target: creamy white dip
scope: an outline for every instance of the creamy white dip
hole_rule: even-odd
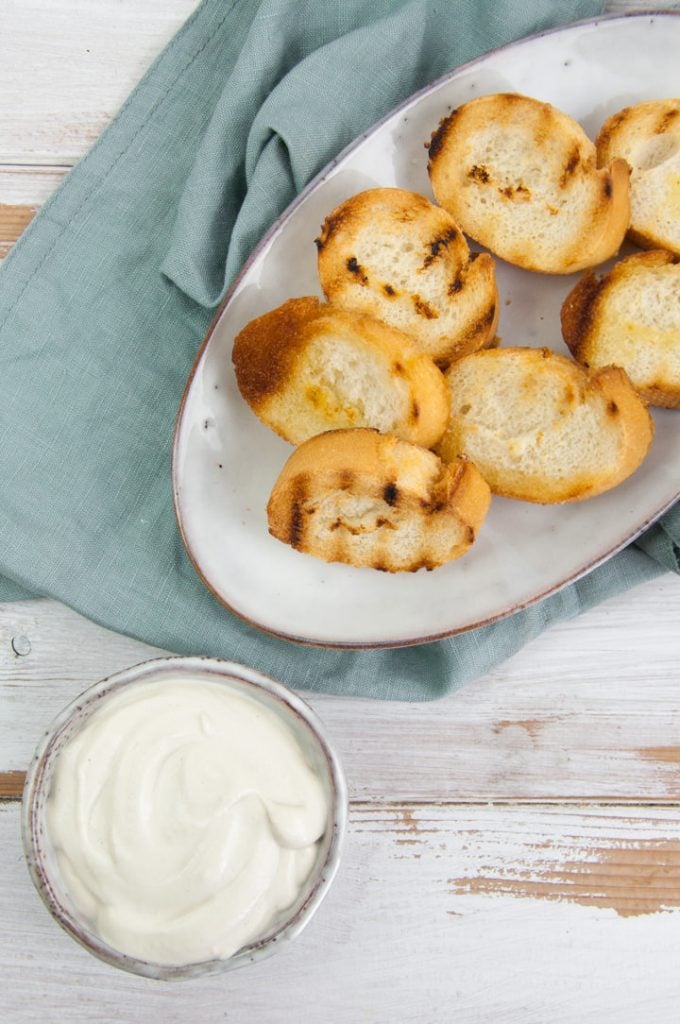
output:
[[[279,913],[294,903],[311,871],[328,822],[329,798],[321,781],[310,766],[293,731],[272,709],[219,683],[196,678],[180,682],[164,680],[132,684],[104,701],[58,755],[47,805],[47,828],[66,890],[87,922],[106,943],[123,953],[155,963],[181,965],[227,956],[266,933]]]

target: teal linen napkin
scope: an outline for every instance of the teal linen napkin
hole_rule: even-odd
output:
[[[574,585],[509,619],[457,638],[399,651],[345,652],[304,648],[260,634],[227,612],[202,586],[184,553],[174,521],[170,484],[170,449],[174,420],[186,376],[218,300],[257,240],[298,191],[347,143],[417,88],[475,55],[530,33],[600,12],[601,3],[515,0],[372,0],[206,0],[161,55],[105,133],[28,229],[0,271],[0,481],[0,594],[5,600],[40,594],[54,597],[103,625],[176,652],[210,654],[248,663],[296,687],[385,698],[422,699],[442,695],[501,661],[549,625],[678,564],[679,515],[677,509],[643,539]]]

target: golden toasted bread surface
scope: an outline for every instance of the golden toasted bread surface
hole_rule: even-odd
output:
[[[631,199],[630,238],[644,247],[664,248],[680,256],[680,98],[647,101],[627,107],[608,118],[602,127],[596,140],[598,163],[602,166],[618,158],[624,159],[631,168],[630,191]]]
[[[273,488],[267,510],[270,534],[299,551],[330,561],[394,572],[433,568],[464,555],[474,541],[488,510],[491,490],[471,462],[460,458],[447,466],[432,452],[373,430],[355,429],[320,434],[303,443],[289,458]]]
[[[488,344],[494,336],[498,317],[498,299],[493,258],[487,254],[471,253],[461,230],[449,214],[418,193],[395,188],[377,188],[353,195],[327,216],[317,240],[319,277],[325,294],[331,303],[372,315],[410,335],[439,365],[446,366],[454,358]]]
[[[549,350],[518,347],[473,353],[454,364],[447,375],[451,397],[452,420],[437,450],[446,461],[466,454],[475,464],[496,494],[537,503],[559,503],[592,497],[621,483],[641,464],[652,442],[653,424],[646,407],[623,370],[615,366],[588,372],[574,361]]]
[[[610,272],[599,277],[589,271],[568,294],[561,311],[562,332],[565,341],[575,358],[585,366],[593,368],[615,365],[623,368],[638,391],[651,404],[680,409],[680,256],[661,250],[652,250],[630,256],[617,262]]]
[[[630,208],[628,189],[629,170],[625,160],[615,159],[608,166],[597,169],[595,147],[577,122],[549,104],[519,94],[503,93],[479,97],[453,111],[434,132],[429,147],[429,174],[436,199],[468,235],[504,259],[525,269],[549,273],[569,273],[592,266],[616,254],[628,227]]]
[[[392,433],[408,441],[430,447],[441,437],[448,419],[448,398],[443,374],[409,337],[374,318],[325,304],[313,297],[294,298],[249,323],[236,337],[232,354],[239,391],[259,418],[281,436],[295,445],[325,430],[367,426]]]

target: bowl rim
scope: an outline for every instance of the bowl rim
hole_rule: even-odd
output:
[[[273,954],[280,945],[298,935],[311,919],[328,891],[338,869],[347,824],[348,804],[347,787],[344,771],[323,724],[313,709],[296,693],[272,677],[236,662],[205,656],[173,656],[145,660],[104,678],[88,687],[58,713],[44,731],[27,771],[22,800],[21,829],[24,857],[34,886],[55,921],[82,946],[102,961],[131,973],[156,980],[178,980],[219,973],[261,960]],[[54,873],[47,865],[41,838],[47,831],[44,823],[45,787],[51,780],[51,768],[58,758],[59,742],[70,729],[75,735],[102,702],[129,685],[174,675],[178,677],[193,674],[241,687],[283,714],[291,723],[291,729],[301,731],[317,745],[326,769],[329,794],[328,825],[318,863],[296,901],[265,934],[227,958],[217,958],[186,964],[161,964],[124,954],[105,942],[61,901],[51,878]]]

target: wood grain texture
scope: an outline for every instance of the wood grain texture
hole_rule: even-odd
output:
[[[0,801],[7,800],[20,800],[22,796],[25,778],[25,773],[20,771],[7,771],[5,772],[0,772]]]
[[[0,203],[0,238],[9,241],[16,241],[25,228],[33,218],[38,209],[38,205],[12,204]]]
[[[674,758],[680,747],[680,610],[680,579],[669,574],[605,603],[573,621],[554,627],[489,675],[434,703],[379,702],[309,694],[307,698],[326,724],[346,766],[352,799],[435,801],[537,800],[680,801],[680,762]],[[156,649],[106,631],[53,602],[39,601],[0,606],[0,771],[24,771],[41,731],[65,704],[98,679],[159,653]],[[30,654],[17,656],[11,642],[18,637],[29,641]]]
[[[73,1024],[98,1021],[212,1024],[216,1020],[291,1024],[306,1006],[311,1020],[347,1024],[431,1024],[442,1021],[517,1024],[606,1024],[621,1021],[677,1022],[679,922],[680,825],[675,811],[488,807],[418,807],[401,803],[383,808],[358,805],[352,809],[343,865],[330,894],[305,932],[270,960],[221,977],[165,986],[127,976],[94,960],[56,927],[35,894],[22,861],[18,833],[18,805],[0,806],[0,880],[3,1019],[15,1024],[40,1024],[67,1019]],[[40,993],[49,993],[49,1001],[35,996],[38,956]]]
[[[55,0],[4,0],[2,7],[2,31],[0,35],[0,93],[3,111],[0,120],[0,164],[33,164],[52,165],[73,164],[89,148],[113,116],[155,56],[197,6],[194,0]]]

